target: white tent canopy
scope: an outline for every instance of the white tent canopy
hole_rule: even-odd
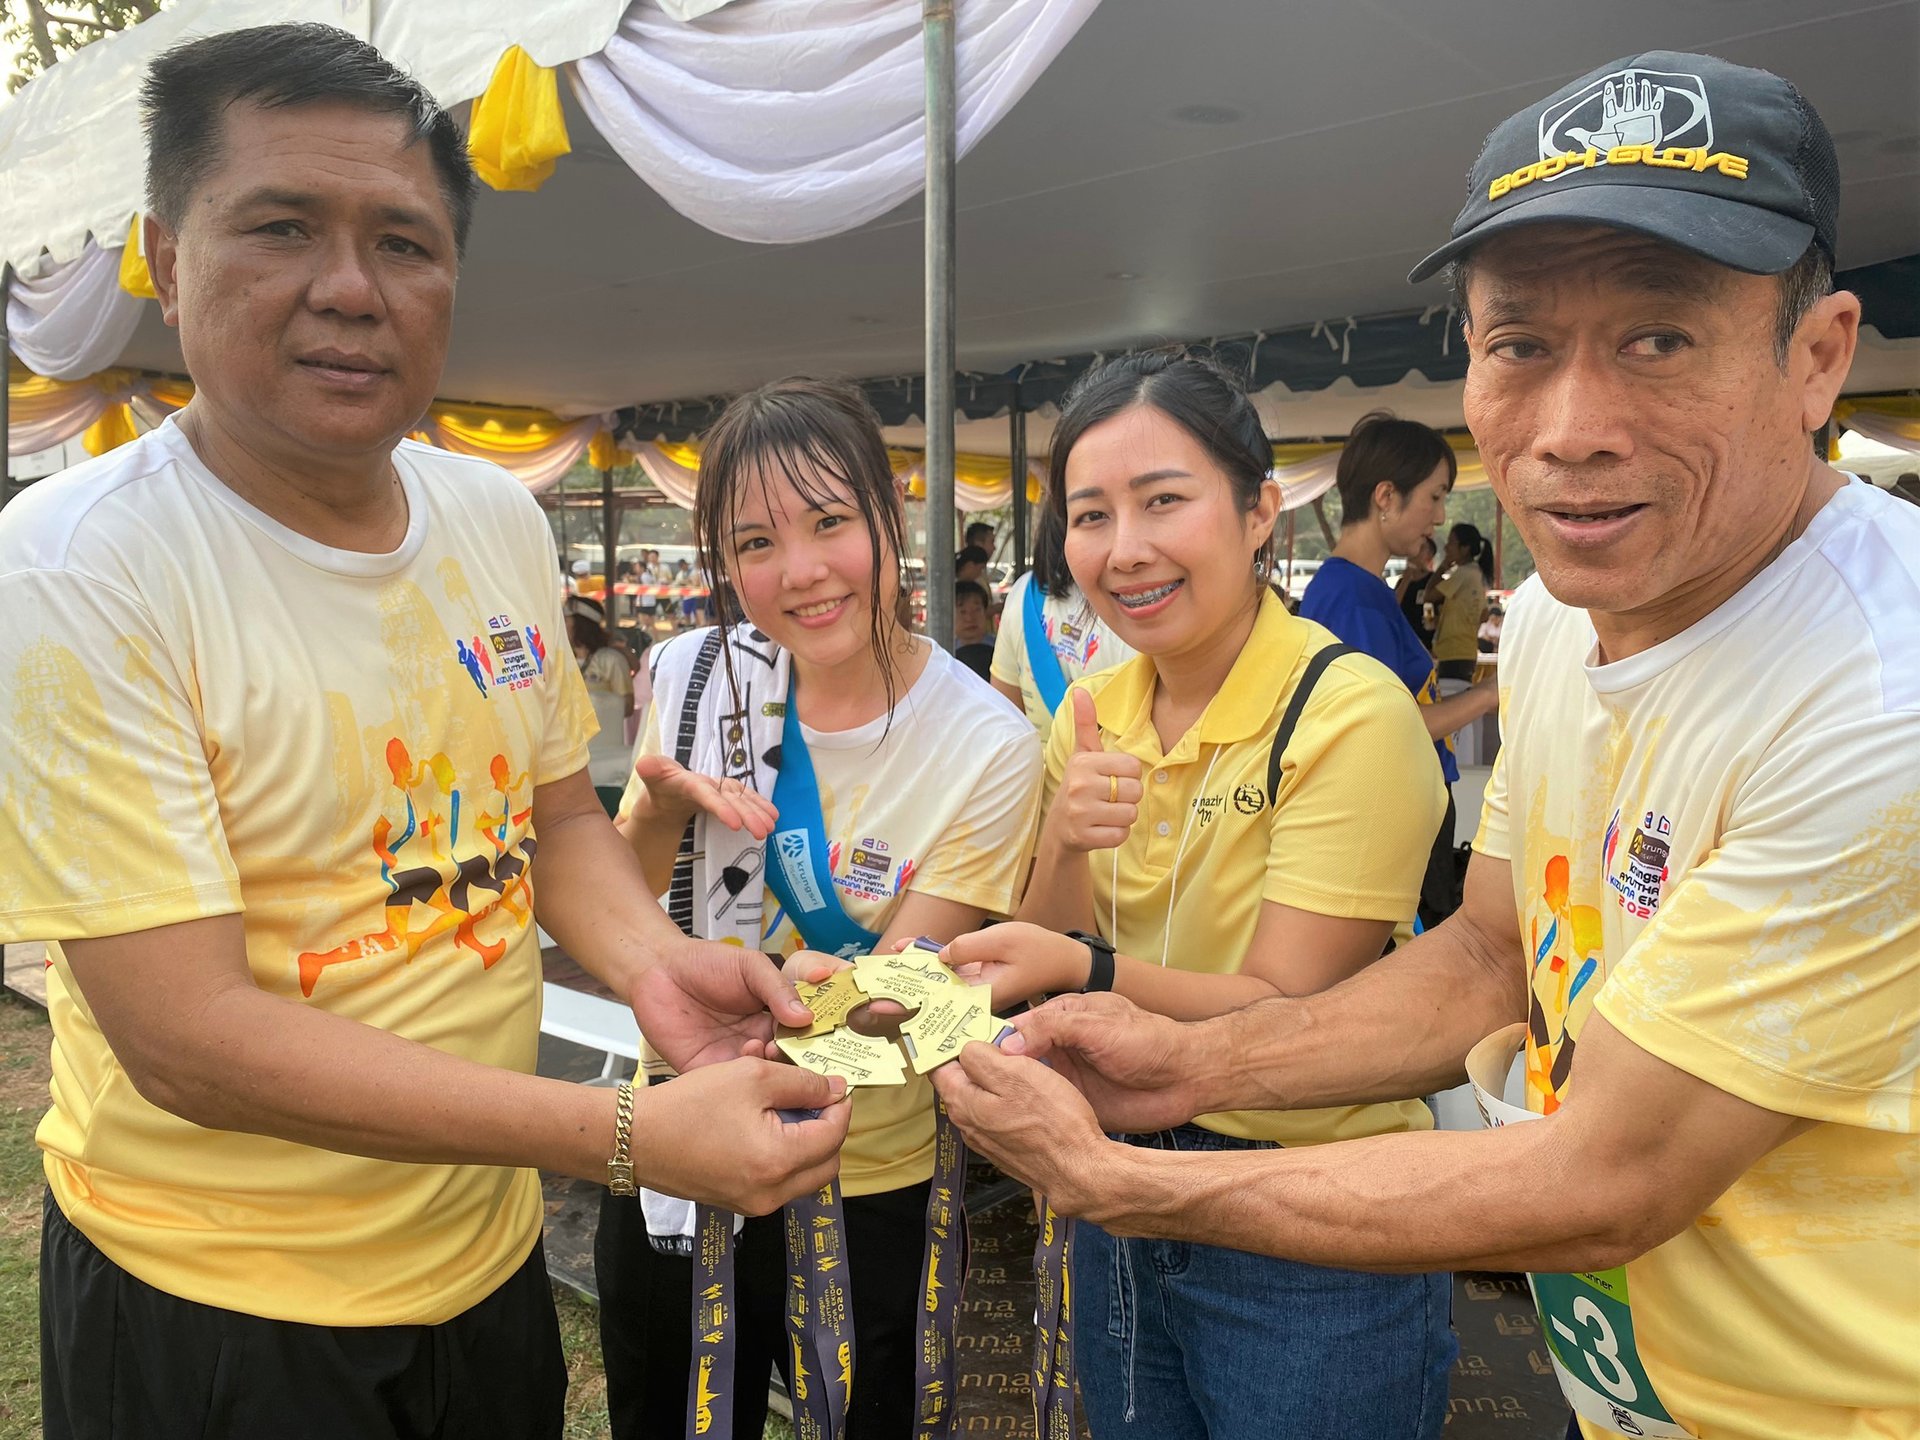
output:
[[[960,165],[959,364],[996,372],[1035,358],[1382,312],[1443,299],[1435,286],[1408,288],[1406,269],[1446,231],[1484,131],[1515,107],[1639,41],[1712,52],[1789,74],[1819,107],[1837,137],[1844,179],[1839,262],[1848,268],[1920,251],[1919,0],[1811,9],[1800,0],[1621,0],[1606,10],[1525,0],[1440,0],[1413,8],[1380,0],[1218,0],[1202,6],[1107,0]],[[923,282],[918,202],[910,199],[833,238],[775,247],[724,238],[682,216],[597,133],[562,85],[573,147],[540,192],[482,194],[441,394],[581,414],[730,390],[799,368],[867,375],[914,373],[921,365]],[[552,64],[600,52],[620,26],[618,0],[544,0],[538,7],[481,6],[459,0],[184,0],[152,22],[74,55],[0,111],[0,254],[72,256],[90,232],[115,245],[140,198],[133,95],[141,65],[160,46],[207,27],[297,16],[346,24],[402,58],[449,102],[476,95],[509,42]],[[177,373],[179,350],[148,302],[119,361]],[[1341,420],[1275,419],[1276,434],[1342,433],[1362,396],[1349,396]],[[687,30],[777,13],[782,0],[737,0]],[[1913,355],[1893,353],[1893,373],[1872,388],[1920,386]],[[964,44],[968,14],[1000,13],[1011,0],[975,0],[959,7]],[[918,15],[917,0],[821,0],[821,4],[882,6]]]

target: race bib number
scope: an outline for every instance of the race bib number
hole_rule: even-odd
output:
[[[1566,1400],[1582,1419],[1606,1431],[1627,1436],[1685,1440],[1691,1433],[1676,1423],[1655,1392],[1637,1352],[1625,1269],[1569,1274],[1531,1274],[1527,1277],[1540,1313],[1551,1360]],[[1482,1118],[1490,1128],[1543,1118],[1504,1100],[1506,1077],[1525,1039],[1525,1024],[1517,1023],[1482,1040],[1469,1054],[1466,1068]]]

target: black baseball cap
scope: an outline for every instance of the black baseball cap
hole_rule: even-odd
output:
[[[1419,282],[1485,239],[1516,226],[1549,222],[1598,224],[1642,233],[1737,270],[1765,275],[1787,271],[1816,241],[1832,260],[1836,238],[1840,175],[1832,138],[1815,110],[1791,83],[1773,74],[1702,55],[1655,51],[1611,61],[1501,123],[1489,136],[1469,176],[1469,198],[1453,224],[1451,240],[1417,264],[1408,279]]]

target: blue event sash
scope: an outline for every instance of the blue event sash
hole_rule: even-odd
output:
[[[882,936],[855,923],[840,905],[832,878],[817,780],[800,725],[793,688],[790,682],[783,725],[781,757],[772,801],[780,818],[765,850],[772,862],[765,867],[766,881],[796,927],[807,948],[840,957],[872,953]]]
[[[1065,697],[1068,683],[1058,656],[1045,632],[1041,587],[1030,571],[1023,609],[1024,638],[1031,674],[1037,691],[1050,713],[1057,712]]]

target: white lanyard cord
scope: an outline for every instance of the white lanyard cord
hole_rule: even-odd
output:
[[[1206,769],[1198,794],[1190,804],[1171,870],[1168,908],[1163,926],[1163,943],[1159,966],[1166,969],[1170,953],[1171,927],[1176,901],[1179,871],[1185,848],[1216,763],[1225,746],[1217,745]],[[1112,849],[1112,874],[1110,886],[1110,918],[1108,938],[1117,942],[1118,931],[1117,926],[1118,866],[1120,846]]]

